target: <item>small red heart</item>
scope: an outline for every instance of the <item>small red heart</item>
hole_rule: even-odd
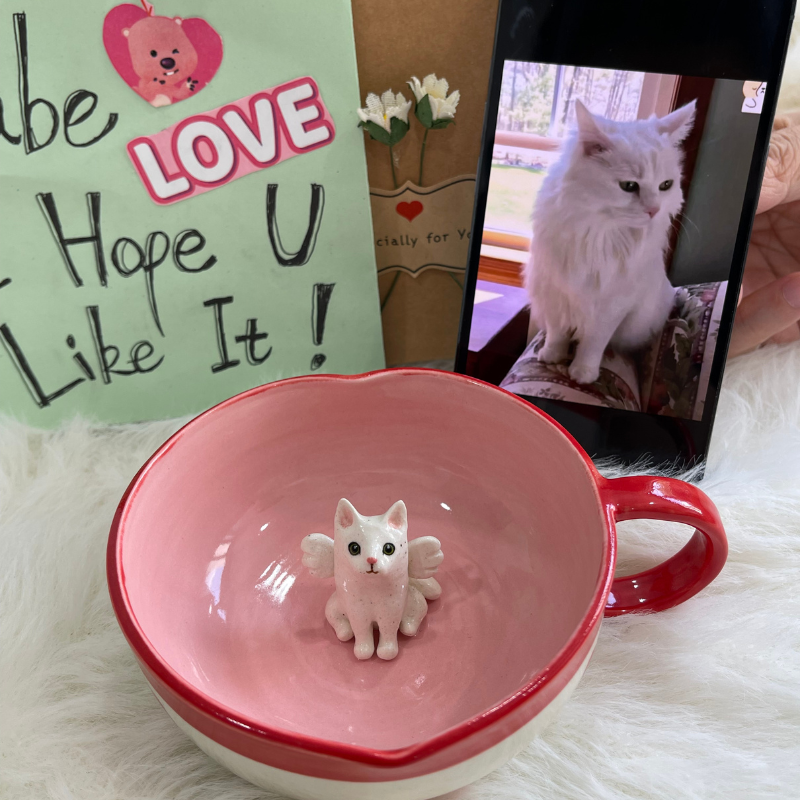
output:
[[[126,3],[110,9],[105,18],[103,29],[104,44],[111,63],[128,86],[155,107],[169,105],[196,95],[210,82],[221,64],[223,51],[222,39],[210,24],[200,18],[171,18],[155,15],[152,5],[143,2],[144,7]]]
[[[411,202],[401,202],[397,204],[396,209],[397,213],[406,218],[410,222],[422,212],[424,207],[422,203],[416,200]]]

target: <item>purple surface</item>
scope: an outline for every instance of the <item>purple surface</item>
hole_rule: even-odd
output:
[[[469,351],[478,352],[483,349],[494,336],[520,312],[528,303],[527,292],[523,288],[485,281],[477,280],[476,291],[490,292],[501,296],[474,305],[470,334]]]

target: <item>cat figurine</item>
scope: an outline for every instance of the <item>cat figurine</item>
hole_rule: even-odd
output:
[[[666,274],[665,257],[670,229],[684,202],[681,186],[683,154],[680,145],[693,128],[695,113],[694,101],[665,116],[619,123],[591,113],[580,100],[575,101],[577,128],[566,140],[560,158],[550,169],[539,190],[533,209],[533,236],[524,281],[531,300],[531,332],[544,331],[544,343],[536,354],[540,362],[559,363],[568,360],[572,341],[578,341],[568,374],[578,384],[590,384],[598,380],[601,360],[609,344],[620,352],[632,352],[644,346],[662,329],[674,304],[675,291]]]
[[[347,641],[355,637],[354,654],[360,660],[370,659],[375,650],[373,629],[379,630],[378,658],[391,661],[398,653],[397,631],[409,636],[415,635],[427,612],[427,600],[439,599],[442,589],[433,577],[443,559],[440,543],[435,537],[427,536],[407,541],[407,509],[402,501],[396,502],[385,514],[377,516],[361,516],[347,499],[340,499],[335,515],[333,539],[323,534],[313,533],[302,539],[303,563],[315,578],[335,578],[336,589],[326,604],[325,615],[340,641]]]

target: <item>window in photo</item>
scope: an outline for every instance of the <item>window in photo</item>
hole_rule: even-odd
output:
[[[481,246],[477,298],[473,310],[467,372],[521,395],[701,420],[712,363],[765,86],[759,83],[574,66],[507,61],[503,72]]]

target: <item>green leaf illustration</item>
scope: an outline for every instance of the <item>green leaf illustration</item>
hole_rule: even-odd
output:
[[[371,121],[366,122],[360,121],[357,126],[364,128],[368,135],[373,139],[391,147],[396,144],[405,136],[409,129],[409,124],[394,116],[390,121],[391,131],[387,131],[381,126]]]
[[[427,128],[432,128],[434,124],[432,111],[429,97],[426,93],[421,100],[417,102],[415,110],[415,115],[422,125]]]
[[[390,137],[390,133],[382,127],[371,121],[365,122],[361,121],[358,125],[363,128],[369,135],[373,139],[387,145],[391,145]]]
[[[390,122],[391,132],[389,136],[388,143],[391,147],[395,145],[405,136],[409,129],[409,124],[397,117],[393,117]]]

